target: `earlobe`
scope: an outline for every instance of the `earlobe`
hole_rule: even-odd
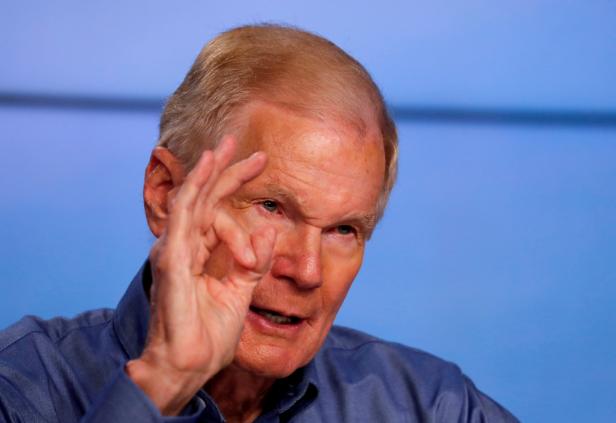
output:
[[[177,190],[174,189],[180,186],[185,176],[183,167],[179,161],[172,152],[163,147],[155,147],[151,154],[150,159],[145,171],[143,193],[144,206],[147,222],[150,229],[155,237],[159,237],[163,232],[166,226],[169,212],[168,207],[169,201]]]

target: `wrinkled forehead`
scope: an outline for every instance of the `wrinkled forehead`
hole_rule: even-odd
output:
[[[352,190],[355,184],[359,185],[357,192],[361,190],[364,195],[378,197],[384,180],[385,160],[382,142],[378,131],[368,131],[361,133],[353,126],[339,120],[325,120],[310,118],[269,103],[254,103],[252,110],[247,110],[247,123],[239,138],[240,156],[244,157],[256,151],[265,151],[268,156],[268,168],[274,168],[298,179],[308,175],[320,174],[331,183],[342,182]],[[313,178],[311,184],[327,191],[340,190],[340,186],[322,186],[321,181]]]
[[[383,185],[384,173],[384,152],[379,138],[360,137],[354,129],[338,123],[316,121],[287,111],[280,111],[278,106],[264,105],[253,111],[248,125],[241,138],[240,145],[243,157],[257,151],[264,151],[268,157],[265,169],[259,176],[244,185],[236,198],[269,198],[281,204],[286,212],[307,223],[323,228],[342,223],[358,225],[361,233],[369,236],[377,221],[379,200]]]
[[[308,133],[328,133],[327,141],[327,148],[335,155],[336,151],[348,147],[360,150],[365,143],[375,144],[379,149],[384,150],[382,135],[373,113],[368,109],[349,111],[321,105],[306,106],[301,103],[290,103],[273,101],[269,100],[254,100],[239,108],[234,118],[234,132],[240,142],[241,155],[249,154],[259,148],[259,144],[272,142],[277,144],[280,150],[297,147],[297,143],[291,143],[295,138],[300,137],[299,141],[306,143],[304,147],[307,152],[326,147],[325,143],[318,142],[327,140],[322,137],[304,137]]]

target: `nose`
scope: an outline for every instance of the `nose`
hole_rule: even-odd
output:
[[[299,288],[303,290],[313,289],[322,285],[321,242],[321,232],[320,228],[309,226],[306,227],[278,234],[277,241],[271,271],[272,276],[281,279],[285,279],[293,283]]]

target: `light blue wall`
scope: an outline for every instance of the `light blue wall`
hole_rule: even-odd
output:
[[[236,24],[263,21],[283,21],[327,35],[366,64],[382,87],[389,102],[396,107],[446,106],[497,109],[616,111],[616,4],[608,1],[431,1],[379,2],[378,7],[349,2],[235,2],[232,8],[203,2],[56,2],[34,1],[0,5],[0,119],[2,157],[0,195],[0,287],[0,328],[25,314],[70,315],[91,307],[113,307],[144,258],[152,239],[143,220],[140,193],[143,169],[156,138],[157,113],[15,107],[1,102],[4,92],[160,99],[170,93],[182,77],[203,42],[219,31]],[[507,406],[525,422],[616,421],[616,199],[616,126],[593,127],[463,124],[403,121],[398,122],[401,142],[400,179],[384,219],[369,246],[364,267],[337,322],[424,349],[458,363],[479,387]]]

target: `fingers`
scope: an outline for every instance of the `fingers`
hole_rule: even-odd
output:
[[[243,184],[254,178],[262,172],[266,163],[266,155],[260,151],[247,158],[230,165],[235,155],[237,147],[235,140],[231,137],[225,137],[215,150],[204,152],[196,166],[187,176],[175,197],[168,223],[165,246],[177,260],[173,260],[176,264],[190,269],[192,274],[200,274],[210,254],[219,242],[223,242],[229,249],[240,268],[255,269],[259,261],[253,246],[254,241],[260,246],[264,235],[257,236],[256,241],[239,226],[220,204],[221,200],[237,191]]]
[[[265,153],[261,152],[256,152],[249,157],[240,161],[228,167],[221,172],[218,168],[214,170],[207,184],[203,186],[194,207],[195,211],[195,218],[201,221],[205,226],[209,226],[210,222],[208,216],[220,201],[237,191],[242,185],[258,176],[264,170],[267,159]]]
[[[262,152],[256,152],[247,158],[232,165],[222,174],[210,193],[208,197],[213,204],[217,203],[222,199],[232,194],[239,189],[242,185],[258,176],[264,169],[266,162],[266,155]]]
[[[276,232],[274,228],[270,227],[261,227],[250,236],[252,248],[256,258],[255,265],[251,268],[235,265],[231,270],[227,276],[227,280],[238,286],[246,288],[251,292],[259,281],[270,269],[272,256],[276,238]]]
[[[258,274],[259,278],[270,270],[274,246],[276,241],[277,233],[273,227],[266,226],[254,232],[251,236],[251,241],[256,258],[256,264],[253,270]]]
[[[253,155],[230,166],[237,149],[237,144],[233,137],[225,137],[214,151],[205,151],[193,169],[187,176],[174,199],[169,220],[167,231],[181,238],[187,235],[192,229],[198,229],[203,233],[207,232],[215,218],[215,208],[222,199],[234,192],[246,182],[260,174],[264,168],[266,160],[265,154],[260,152]]]
[[[186,178],[178,192],[170,205],[170,212],[167,230],[167,233],[174,237],[184,235],[189,226],[192,215],[192,206],[196,200],[203,186],[209,180],[214,167],[214,154],[210,151],[205,151],[196,165]]]
[[[223,138],[217,147],[213,151],[213,166],[211,174],[207,181],[201,186],[201,190],[198,194],[199,198],[205,194],[207,196],[212,186],[216,184],[221,173],[228,167],[232,160],[237,149],[237,143],[233,137],[229,136]]]
[[[257,263],[257,258],[253,250],[249,234],[244,231],[235,220],[224,211],[220,211],[217,215],[213,226],[216,234],[216,238],[221,241],[226,245],[236,261],[242,266],[248,268],[253,268]],[[208,245],[207,248],[212,248],[213,246]]]
[[[236,141],[231,137],[225,137],[214,151],[208,150],[203,152],[198,162],[184,180],[180,189],[174,199],[174,206],[183,209],[192,209],[204,188],[210,187],[214,184],[223,170],[228,166],[234,155],[236,150]]]
[[[199,160],[191,172],[187,176],[183,182],[180,189],[174,199],[174,205],[181,207],[187,208],[194,202],[202,188],[210,178],[210,176],[214,170],[215,156],[214,152],[207,150],[204,151]]]

